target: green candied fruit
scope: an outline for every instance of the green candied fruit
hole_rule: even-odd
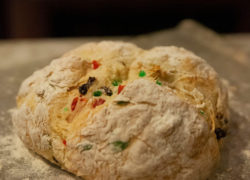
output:
[[[91,144],[87,144],[82,147],[82,151],[86,151],[91,149],[92,147],[92,145]]]
[[[205,112],[202,110],[200,110],[200,114],[203,115],[205,115]]]
[[[119,86],[117,85],[121,84],[122,80],[114,80],[112,83],[113,86]]]
[[[97,97],[102,95],[102,92],[100,91],[95,91],[92,93],[94,94],[92,95]]]
[[[130,103],[129,101],[118,101],[117,104],[120,105],[126,105]]]
[[[143,70],[142,69],[139,73],[139,77],[143,77],[146,76],[146,72]]]
[[[69,110],[66,106],[64,109],[64,112],[67,112]]]
[[[117,150],[120,151],[121,151],[127,148],[129,143],[128,142],[124,142],[119,140],[117,141],[116,141],[112,143]]]
[[[163,84],[161,82],[157,80],[156,83],[157,84],[161,86]]]

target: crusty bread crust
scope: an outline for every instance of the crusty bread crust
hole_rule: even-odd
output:
[[[222,85],[216,72],[203,59],[184,49],[172,46],[166,47],[158,47],[148,50],[144,50],[130,43],[105,41],[98,43],[89,43],[67,53],[62,57],[52,61],[48,66],[35,72],[22,83],[17,98],[17,107],[13,114],[13,123],[19,136],[26,146],[62,168],[88,180],[134,179],[138,180],[165,179],[206,179],[215,166],[219,158],[219,149],[221,140],[226,134],[228,114],[227,101],[227,91]]]

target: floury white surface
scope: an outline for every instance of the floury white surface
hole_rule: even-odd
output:
[[[201,56],[208,60],[211,65],[216,68],[217,72],[229,80],[230,84],[235,87],[234,95],[230,96],[230,104],[232,108],[231,129],[226,139],[225,146],[222,153],[222,161],[211,179],[247,179],[249,176],[249,142],[246,140],[250,138],[247,128],[249,121],[249,99],[248,95],[249,89],[248,72],[249,64],[240,64],[246,61],[237,61],[243,58],[243,52],[230,48],[214,34],[192,23],[188,22],[176,30],[164,32],[147,36],[141,36],[133,41],[143,47],[151,47],[157,45],[163,45],[174,44],[179,46],[183,46],[197,53]],[[60,174],[62,177],[76,178],[48,164],[50,171],[37,171],[31,168],[32,162],[36,161],[37,157],[23,158],[19,156],[10,156],[11,152],[16,151],[22,153],[24,147],[14,148],[16,141],[13,141],[12,128],[7,110],[14,106],[14,96],[21,81],[36,69],[48,64],[48,60],[59,55],[68,49],[64,49],[52,57],[48,53],[47,57],[40,61],[34,61],[34,55],[30,55],[29,63],[25,63],[23,68],[17,63],[18,59],[14,58],[1,58],[0,61],[8,61],[12,62],[13,66],[6,67],[0,71],[2,77],[0,81],[6,88],[1,88],[1,117],[0,121],[1,125],[1,129],[0,133],[2,141],[1,142],[0,159],[1,163],[0,168],[1,179],[23,179],[27,178],[34,179],[40,179],[45,176],[51,179]],[[35,43],[38,55],[49,51],[53,46],[49,47],[52,43],[48,41],[41,42],[31,42],[33,48]],[[18,49],[21,44],[29,45],[29,43],[18,43],[17,45],[12,45],[12,50]],[[72,43],[66,42],[65,46],[76,46],[77,42],[73,40]],[[233,53],[240,54],[238,60],[231,56]],[[216,50],[211,44],[211,39],[217,45]],[[198,34],[202,34],[203,39],[197,37]],[[197,35],[191,36],[193,31]],[[23,53],[29,54],[28,51],[23,51]],[[9,144],[11,144],[8,149],[5,147]],[[38,165],[36,169],[42,169]],[[218,51],[221,46],[222,51]],[[0,48],[4,49],[4,45]]]
[[[183,48],[172,46],[157,46],[147,50],[142,49],[131,43],[116,41],[104,41],[96,43],[88,43],[70,51],[62,57],[52,61],[49,65],[35,72],[22,83],[17,98],[17,108],[13,110],[13,123],[18,135],[27,147],[70,172],[89,180],[134,179],[138,180],[165,179],[183,179],[187,180],[194,177],[198,180],[206,179],[210,175],[220,156],[219,149],[223,135],[219,135],[217,131],[224,133],[227,129],[228,117],[227,91],[222,84],[216,72],[201,58]],[[92,94],[101,87],[106,87],[113,91],[113,96],[101,95],[104,104],[93,108],[92,104],[97,98]],[[91,76],[94,82],[85,94],[80,96],[78,87],[88,81]],[[72,99],[85,98],[78,102],[76,107],[72,110]],[[119,87],[112,85],[114,80],[123,81]],[[95,59],[101,65],[95,68],[91,64]],[[71,107],[70,113],[62,110],[66,107]],[[121,149],[115,146],[116,142],[123,144]],[[119,93],[119,89],[122,84],[125,89]],[[128,102],[120,106],[118,102]],[[88,146],[87,151],[84,146]],[[157,84],[159,80],[161,85]]]

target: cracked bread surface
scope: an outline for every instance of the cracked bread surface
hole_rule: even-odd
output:
[[[228,111],[227,102],[227,91],[221,82],[216,72],[203,59],[184,49],[172,46],[158,47],[148,50],[144,50],[130,43],[120,42],[104,41],[97,43],[88,43],[63,55],[42,69],[35,72],[22,83],[17,98],[17,107],[13,113],[13,123],[19,136],[26,146],[62,168],[87,180],[134,179],[138,180],[163,179],[206,179],[214,168],[220,156],[220,145],[227,128]]]

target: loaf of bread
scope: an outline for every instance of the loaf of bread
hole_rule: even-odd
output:
[[[19,137],[28,148],[64,169],[87,180],[187,180],[206,179],[213,170],[220,157],[220,149],[222,138],[226,135],[228,119],[227,90],[222,84],[216,72],[201,58],[183,48],[171,46],[163,47],[156,47],[149,50],[142,49],[130,43],[120,42],[104,41],[97,43],[87,43],[65,54],[61,57],[52,61],[49,65],[35,72],[22,83],[17,98],[17,107],[13,112],[12,117],[14,126]]]

